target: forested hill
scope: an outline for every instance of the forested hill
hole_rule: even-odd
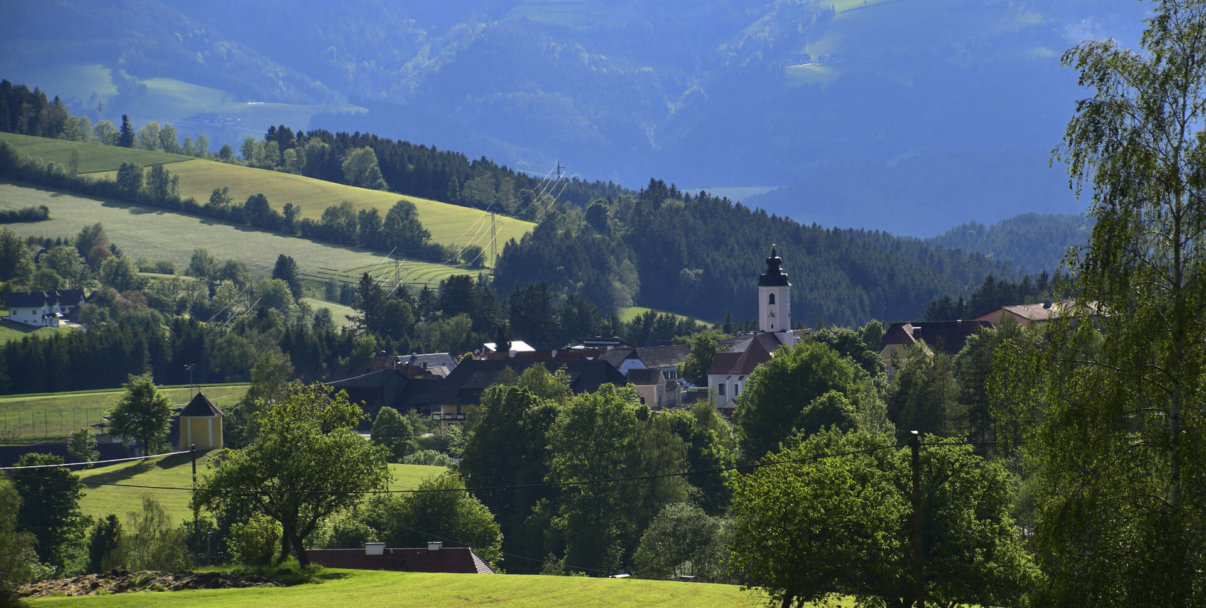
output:
[[[792,281],[792,316],[796,323],[854,325],[876,318],[885,321],[920,319],[928,302],[943,294],[964,295],[990,274],[1002,278],[1018,276],[1012,266],[980,254],[940,248],[912,238],[896,237],[883,233],[806,226],[704,193],[693,196],[655,179],[636,196],[591,204],[583,214],[569,213],[550,216],[521,241],[506,244],[495,274],[495,287],[502,296],[531,281],[546,281],[565,291],[582,295],[606,311],[632,303],[718,322],[731,312],[734,320],[743,321],[755,317],[755,285],[774,244]]]
[[[1084,215],[1028,213],[1000,221],[988,227],[977,222],[972,222],[955,227],[938,236],[930,238],[926,242],[937,246],[987,254],[998,260],[1009,261],[1027,273],[1055,272],[1070,247],[1087,244],[1093,223]]]

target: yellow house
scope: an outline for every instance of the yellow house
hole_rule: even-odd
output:
[[[188,450],[192,444],[200,450],[220,449],[224,447],[222,419],[224,413],[202,393],[198,393],[180,413],[178,418],[179,428],[178,450]]]

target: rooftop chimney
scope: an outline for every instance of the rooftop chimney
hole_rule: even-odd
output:
[[[428,541],[427,546],[428,551],[438,551],[442,549],[442,541]]]

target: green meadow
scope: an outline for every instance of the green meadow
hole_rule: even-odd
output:
[[[619,320],[624,323],[630,323],[638,317],[649,312],[656,312],[660,314],[668,314],[663,311],[655,311],[647,307],[635,306],[629,307],[621,308],[618,313]],[[669,313],[679,319],[686,320],[687,316],[674,313]],[[711,327],[711,324],[696,320],[697,324],[706,327]]]
[[[79,505],[83,513],[98,518],[112,513],[123,519],[140,510],[143,496],[150,496],[160,503],[174,521],[184,521],[193,517],[189,503],[192,485],[192,466],[190,454],[178,454],[144,460],[119,463],[91,469],[77,469],[85,487],[85,494]],[[404,490],[417,488],[420,482],[443,472],[445,467],[400,464],[390,463],[390,490]],[[197,474],[199,479],[209,472],[208,464],[220,452],[216,450],[198,454]]]
[[[102,223],[109,238],[131,257],[172,262],[180,272],[187,267],[194,248],[205,248],[220,262],[235,259],[242,261],[258,276],[270,276],[279,254],[286,254],[294,258],[304,279],[325,283],[329,280],[348,282],[358,279],[361,272],[372,270],[375,276],[393,276],[394,262],[381,253],[348,248],[264,232],[146,207],[102,201],[40,189],[0,183],[0,209],[18,209],[32,205],[47,205],[52,218],[44,222],[9,224],[4,227],[22,236],[74,237],[85,224]],[[399,274],[408,285],[440,280],[454,274],[477,274],[477,270],[420,261],[405,260],[398,262]]]
[[[78,153],[78,172],[82,174],[115,171],[123,163],[129,162],[141,166],[149,166],[155,164],[173,164],[196,159],[189,156],[137,149],[30,136],[4,132],[0,132],[0,140],[8,144],[21,155],[52,163],[69,169],[73,151]]]
[[[107,389],[103,390],[10,396],[0,397],[0,445],[24,445],[49,441],[62,442],[73,431],[102,422],[104,417],[117,403],[124,393],[124,389]],[[198,387],[220,408],[235,405],[247,390],[247,384],[224,384],[220,385],[202,385]],[[175,407],[183,407],[191,398],[191,387],[161,387],[160,391],[165,394]]]
[[[15,340],[19,340],[31,336],[38,337],[49,336],[61,333],[67,333],[75,330],[68,327],[60,327],[56,328],[46,327],[34,327],[21,323],[0,319],[0,344]],[[4,310],[0,312],[0,317],[7,315],[8,311]]]
[[[353,187],[296,175],[171,154],[2,133],[0,137],[22,155],[67,166],[74,152],[78,152],[79,172],[98,179],[113,179],[119,164],[130,162],[144,167],[159,163],[170,164],[169,171],[179,178],[179,191],[182,198],[192,197],[201,203],[207,202],[214,188],[227,187],[233,200],[240,202],[257,193],[263,193],[274,208],[279,210],[287,203],[299,205],[302,218],[319,218],[326,208],[347,201],[357,210],[375,208],[383,215],[399,200],[408,200],[416,206],[421,223],[431,234],[431,240],[441,244],[458,246],[477,245],[489,251],[492,228],[497,242],[502,244],[513,238],[517,240],[534,228],[533,223],[497,215],[492,226],[490,215],[480,210],[388,192]]]
[[[295,608],[342,606],[369,608],[404,606],[422,606],[428,608],[447,608],[471,605],[486,605],[510,608],[543,608],[553,606],[585,608],[644,607],[703,608],[753,608],[767,605],[767,596],[757,591],[744,591],[739,586],[652,580],[520,575],[491,575],[395,572],[358,570],[326,570],[320,582],[283,588],[260,588],[166,592],[145,592],[71,598],[59,597],[29,600],[30,606],[52,606],[96,608],[126,606],[170,606],[174,608],[244,606],[289,606]],[[848,601],[835,606],[853,606]]]

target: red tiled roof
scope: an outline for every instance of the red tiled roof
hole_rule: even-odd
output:
[[[393,548],[385,549],[382,555],[367,555],[363,548],[351,549],[323,549],[307,550],[306,555],[312,563],[331,568],[386,570],[414,572],[428,572],[493,574],[494,572],[477,554],[467,547],[446,547],[436,550],[421,548]]]
[[[773,333],[765,332],[754,336],[750,343],[743,351],[735,352],[717,353],[707,375],[749,375],[759,365],[773,358],[773,352],[781,345],[778,339]]]

